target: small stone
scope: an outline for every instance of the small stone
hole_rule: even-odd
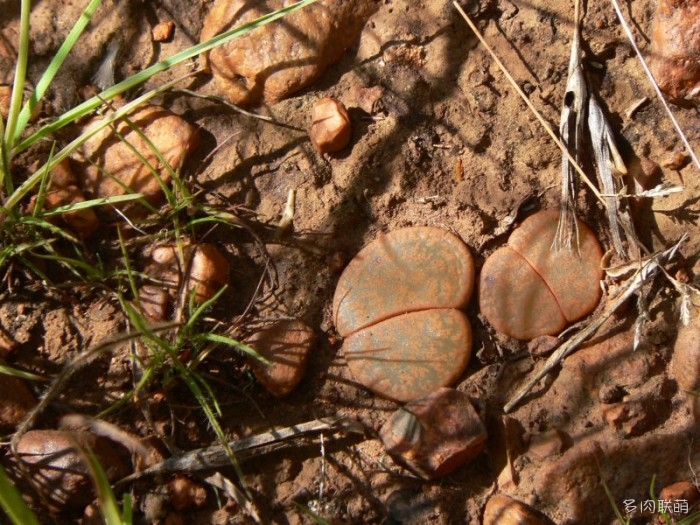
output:
[[[344,148],[350,142],[352,131],[350,119],[346,108],[344,104],[336,99],[328,98],[323,98],[316,102],[312,111],[312,125],[309,133],[311,141],[317,151],[322,154],[336,152]]]
[[[49,190],[44,194],[43,209],[49,211],[64,206],[73,205],[85,201],[83,190],[79,188],[68,158],[53,168],[49,176]],[[69,211],[61,214],[60,217],[71,229],[82,237],[90,237],[99,227],[99,220],[93,208],[84,208],[84,209]],[[30,203],[30,211],[34,210],[38,198],[34,196]]]
[[[700,493],[695,485],[687,481],[680,481],[667,486],[662,489],[659,494],[659,500],[674,502],[679,501],[684,501],[688,503],[688,507],[691,508],[700,500]]]
[[[210,51],[207,59],[219,90],[235,104],[242,105],[274,103],[307,86],[320,77],[330,65],[339,60],[347,48],[353,45],[358,38],[367,20],[378,8],[376,0],[351,0],[340,2],[333,0],[322,0],[288,15],[284,19],[256,29]],[[217,0],[205,18],[200,41],[207,40],[218,34],[251,21],[289,3],[281,0],[270,0],[252,4],[243,0]]]
[[[528,454],[537,459],[541,460],[561,454],[565,449],[568,436],[558,429],[553,428],[541,433],[534,434],[530,436],[530,440],[528,448]]]
[[[648,402],[641,400],[632,400],[630,401],[603,406],[602,411],[603,417],[607,424],[615,429],[622,437],[627,438],[641,435],[650,429],[653,425],[654,413]]]
[[[692,316],[691,321],[687,326],[681,324],[678,330],[678,334],[675,343],[670,367],[671,375],[676,381],[681,389],[693,396],[697,396],[700,389],[700,316],[694,312]]]
[[[206,503],[207,497],[206,489],[199,483],[184,475],[177,475],[168,484],[171,498],[171,502],[175,510],[180,511],[184,511],[196,508],[201,508]]]
[[[430,394],[412,401],[396,411],[382,427],[379,433],[386,450],[394,460],[425,479],[432,479],[447,475],[460,466],[474,458],[483,450],[487,438],[486,429],[466,394],[450,388],[442,388]]]
[[[654,77],[662,91],[673,100],[700,101],[700,5],[697,1],[677,0],[659,0],[653,22],[650,55],[650,64]]]
[[[6,85],[0,85],[0,115],[3,119],[7,119],[11,102],[12,86]]]
[[[496,494],[489,499],[484,510],[483,525],[545,525],[546,521],[539,517],[535,510],[521,502],[502,494]]]
[[[179,261],[179,249],[173,245],[160,246],[153,250],[152,263],[146,268],[145,273],[150,277],[161,283],[162,289],[167,291],[171,299],[175,300],[181,281],[185,281],[184,291],[188,297],[194,293],[196,303],[203,303],[215,296],[223,286],[229,284],[230,276],[230,266],[227,259],[214,245],[204,243],[195,245],[187,244],[182,248],[184,261]],[[146,297],[154,300],[152,313],[159,315],[160,293],[150,289],[143,292],[150,295]]]
[[[171,178],[171,171],[180,167],[189,151],[196,145],[196,133],[194,127],[178,116],[163,108],[156,106],[143,106],[128,115],[130,124],[122,120],[103,129],[86,141],[74,156],[78,182],[88,198],[120,196],[130,192],[141,193],[149,203],[158,204],[163,195],[162,184],[168,184]],[[110,113],[96,117],[83,126],[82,132],[87,132],[99,125]],[[118,207],[129,214],[143,209],[140,205],[126,203]],[[170,168],[163,165],[154,150],[158,151]],[[131,126],[138,128],[138,134]]]
[[[17,377],[6,375],[2,375],[0,382],[0,433],[5,434],[13,432],[18,424],[23,420],[26,415],[37,403],[37,399],[28,386],[23,380]]]
[[[544,335],[556,335],[569,324],[587,315],[597,306],[602,294],[599,283],[603,276],[600,265],[602,250],[590,229],[579,220],[579,253],[563,250],[554,252],[551,248],[556,233],[559,217],[558,210],[545,210],[529,217],[513,232],[506,246],[499,249],[487,259],[482,269],[480,280],[479,302],[482,313],[496,330],[516,339],[527,340]]]
[[[152,32],[152,38],[154,42],[163,42],[170,41],[173,37],[175,25],[173,21],[165,21],[159,23],[153,27]]]
[[[157,323],[166,320],[169,316],[171,305],[170,296],[167,290],[159,286],[153,285],[144,285],[138,290],[139,302],[142,312],[150,323]]]
[[[287,396],[300,382],[305,372],[309,354],[315,341],[315,335],[312,329],[300,320],[281,320],[274,323],[250,337],[246,343],[271,363],[267,365],[253,358],[250,359],[251,366],[258,381],[274,396],[280,398]]]
[[[31,430],[23,435],[17,445],[17,452],[25,467],[36,482],[35,487],[55,511],[77,510],[82,509],[95,497],[92,480],[82,454],[76,448],[76,444],[84,449],[89,448],[96,456],[107,477],[111,481],[124,477],[128,472],[127,466],[115,449],[114,443],[89,432],[81,431]]]
[[[552,352],[562,341],[557,337],[548,335],[544,335],[535,338],[528,342],[528,350],[531,355],[536,356],[545,356]]]

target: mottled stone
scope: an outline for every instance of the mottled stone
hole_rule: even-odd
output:
[[[650,56],[650,65],[656,81],[664,93],[675,101],[686,100],[700,103],[700,2],[686,0],[659,0],[653,23]]]
[[[554,335],[564,329],[568,323],[578,320],[592,311],[599,302],[601,294],[599,283],[603,275],[600,266],[602,251],[592,232],[586,225],[579,221],[580,256],[574,251],[553,251],[551,247],[557,227],[559,215],[557,210],[546,210],[529,217],[511,235],[508,245],[497,250],[486,261],[481,272],[479,299],[481,311],[496,330],[517,339],[526,340],[545,335]]]
[[[83,457],[76,447],[89,448],[95,455],[109,480],[114,481],[128,474],[128,468],[116,449],[116,445],[112,442],[85,431],[32,430],[23,435],[17,445],[18,456],[24,462],[24,466],[32,476],[36,488],[56,511],[76,510],[84,508],[95,496],[93,484]]]
[[[207,497],[206,489],[199,483],[184,475],[176,475],[168,484],[172,504],[174,509],[178,511],[183,511],[195,508],[200,508],[206,503]]]
[[[88,198],[117,196],[132,192],[141,193],[150,203],[158,203],[163,196],[162,184],[168,184],[171,178],[170,168],[162,164],[154,148],[160,153],[171,169],[179,169],[186,155],[196,145],[196,133],[194,127],[178,116],[163,108],[156,106],[143,106],[128,115],[130,124],[123,120],[104,128],[85,142],[73,157],[80,169],[75,170],[79,183]],[[88,132],[102,122],[105,116],[97,116],[87,123],[81,131]],[[119,206],[127,212],[138,208],[132,204]]]
[[[487,436],[484,426],[466,394],[450,388],[442,388],[434,392],[414,400],[397,410],[381,428],[380,437],[388,453],[400,464],[424,478],[431,479],[447,475],[463,464],[477,456],[484,448]]]
[[[270,393],[279,398],[286,396],[296,387],[303,377],[310,352],[315,340],[315,335],[312,329],[300,320],[281,320],[273,323],[250,337],[247,343],[263,357],[269,361],[269,365],[265,364],[254,358],[250,359],[251,366],[257,379]]]
[[[483,525],[545,525],[547,522],[540,518],[537,512],[527,505],[508,496],[501,494],[496,494],[489,499],[484,510]]]
[[[216,48],[209,52],[208,59],[218,90],[236,104],[242,105],[266,103],[274,103],[314,82],[332,64],[341,58],[346,49],[355,43],[368,18],[378,7],[376,0],[322,0],[288,15],[284,19],[259,28]],[[217,0],[205,19],[201,37],[203,41],[223,32],[246,23],[282,7],[291,4],[291,0]]]

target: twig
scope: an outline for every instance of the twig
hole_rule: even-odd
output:
[[[528,381],[504,407],[504,412],[509,413],[530,391],[536,384],[599,329],[605,321],[639,289],[643,283],[654,277],[663,263],[672,259],[678,251],[681,244],[689,237],[685,233],[676,244],[665,251],[650,257],[644,261],[639,269],[629,281],[626,286],[608,306],[605,310],[598,315],[591,323],[581,330],[559,348],[549,357],[540,371]]]
[[[611,0],[614,8],[627,37],[635,51],[642,65],[642,66],[650,81],[658,98],[659,98],[689,154],[693,160],[697,168],[700,169],[700,161],[694,151],[664,97],[637,45],[633,35],[621,11],[617,0]]]
[[[306,435],[323,433],[332,434],[344,431],[364,433],[364,429],[359,422],[343,416],[338,416],[331,418],[311,421],[304,423],[230,442],[228,446],[235,454],[238,460],[244,460],[263,448]],[[188,472],[204,470],[230,465],[230,459],[224,445],[215,445],[210,447],[193,450],[178,457],[170,458],[139,472],[134,473],[118,481],[117,486],[126,483],[148,476],[169,472]]]

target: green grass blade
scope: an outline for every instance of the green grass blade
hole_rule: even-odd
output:
[[[241,351],[262,362],[265,364],[270,364],[270,362],[262,356],[255,350],[251,347],[232,338],[214,333],[203,333],[196,336],[199,339],[218,344],[229,346]]]
[[[44,217],[48,217],[58,215],[65,213],[94,207],[103,205],[116,204],[141,199],[145,196],[139,193],[132,193],[130,194],[92,199],[72,204],[60,206],[56,208],[46,211],[41,214]]]
[[[20,370],[4,365],[0,365],[0,374],[2,374],[16,377],[21,379],[25,379],[31,381],[45,381],[46,379],[38,375],[28,372]]]
[[[12,190],[12,184],[9,170],[11,163],[15,134],[22,102],[27,69],[29,44],[29,39],[31,0],[21,0],[21,11],[18,56],[8,117],[5,129],[3,148],[3,162],[5,169],[1,174],[5,180],[0,181],[0,185],[4,185],[8,195]]]
[[[255,29],[285,16],[290,13],[313,3],[318,0],[302,0],[297,3],[278,10],[216,36],[204,42],[177,53],[170,58],[157,63],[130,77],[70,110],[50,124],[43,127],[28,137],[14,148],[13,155],[25,150],[39,140],[86,115],[104,103],[104,101],[109,100],[145,82],[156,74],[163,72],[184,61],[199,55]]]
[[[36,88],[25,105],[22,109],[19,115],[13,139],[16,141],[24,130],[35,108],[46,92],[51,83],[80,36],[89,22],[97,8],[101,5],[102,0],[91,0],[73,27],[37,84]]]
[[[39,525],[39,521],[23,500],[21,495],[2,467],[0,467],[0,506],[15,525]]]
[[[103,469],[94,453],[89,448],[82,450],[88,468],[97,492],[98,507],[104,518],[106,525],[124,525],[115,496],[112,490],[108,479]]]

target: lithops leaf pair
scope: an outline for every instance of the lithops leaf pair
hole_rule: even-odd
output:
[[[343,350],[354,379],[377,394],[399,401],[409,401],[452,383],[461,375],[471,355],[472,337],[470,325],[461,309],[465,307],[472,293],[474,278],[474,263],[468,248],[458,237],[444,230],[432,227],[412,227],[398,230],[382,235],[359,252],[340,277],[333,300],[333,313],[337,331],[344,337]]]

